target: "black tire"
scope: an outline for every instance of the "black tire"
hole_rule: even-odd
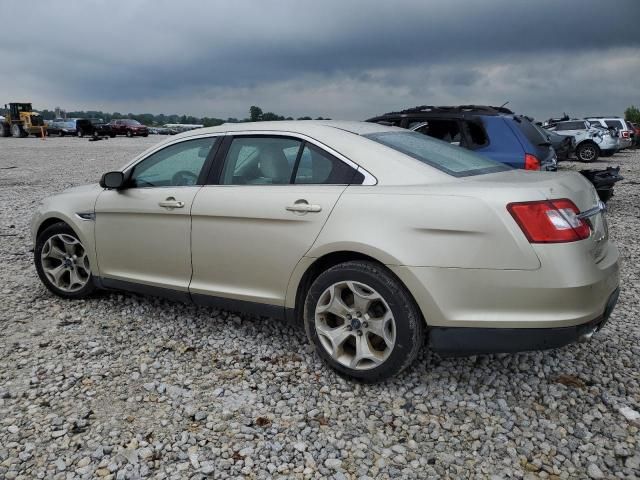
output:
[[[58,222],[44,229],[37,238],[34,250],[34,261],[39,278],[48,290],[60,297],[68,299],[79,299],[88,297],[95,292],[96,287],[90,274],[86,284],[79,290],[73,292],[69,292],[62,290],[52,283],[50,279],[45,275],[41,257],[43,248],[48,239],[56,235],[62,234],[70,236],[79,241],[78,237],[72,229],[64,222]]]
[[[115,138],[116,136],[116,134],[114,133],[112,133],[110,134],[109,135],[110,138]]]
[[[369,261],[350,261],[333,266],[319,275],[313,282],[306,295],[303,315],[306,333],[309,340],[322,360],[341,375],[367,383],[379,382],[395,376],[413,363],[424,343],[425,333],[425,323],[418,308],[409,292],[394,275],[383,266]],[[387,304],[395,324],[395,343],[387,358],[377,366],[362,370],[349,367],[335,360],[322,344],[316,329],[315,311],[323,292],[331,286],[342,281],[351,281],[366,285],[379,294]]]
[[[64,137],[65,135],[65,134],[61,129],[58,133],[59,138],[60,137]]]
[[[84,131],[82,129],[78,129],[76,133],[78,137],[82,138],[83,136],[84,138]]]
[[[144,134],[141,136],[145,137],[148,137],[148,134]]]
[[[600,153],[597,145],[591,142],[584,142],[579,145],[576,150],[576,156],[579,161],[586,162],[593,162],[597,161]]]
[[[0,137],[9,137],[11,136],[10,129],[8,125],[4,123],[0,124]]]
[[[133,136],[133,132],[131,130],[127,130],[126,135],[127,137],[132,138]]]
[[[27,132],[24,130],[22,126],[16,123],[15,123],[11,125],[11,135],[14,137],[19,138],[23,138],[28,136]]]

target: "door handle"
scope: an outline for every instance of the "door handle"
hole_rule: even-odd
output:
[[[168,197],[165,201],[161,201],[158,205],[164,208],[170,208],[168,209],[179,208],[183,208],[184,206],[184,202],[182,201],[176,201],[174,197]]]
[[[288,211],[300,213],[315,213],[319,212],[323,209],[320,205],[310,204],[305,200],[298,200],[292,205],[287,206],[284,208]]]

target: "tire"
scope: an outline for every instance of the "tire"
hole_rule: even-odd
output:
[[[8,125],[6,123],[2,123],[1,125],[0,123],[0,137],[10,137],[11,135],[10,129]]]
[[[403,285],[384,266],[368,261],[352,261],[339,264],[326,270],[315,279],[307,292],[303,315],[307,337],[323,361],[340,374],[367,383],[379,382],[395,376],[410,365],[416,358],[424,342],[425,323],[412,297]],[[341,311],[341,316],[332,312]],[[335,341],[329,339],[332,333]]]
[[[112,133],[110,134],[109,135],[110,138],[115,138],[116,136],[116,134],[114,133]]]
[[[64,137],[65,135],[63,131],[61,129],[58,133],[59,138],[60,137]]]
[[[593,162],[597,160],[599,156],[599,149],[595,143],[589,142],[584,142],[577,147],[576,152],[576,156],[580,161],[587,162]]]
[[[37,237],[34,253],[34,261],[39,278],[48,290],[60,297],[68,299],[75,299],[86,298],[96,290],[90,270],[86,252],[75,232],[64,222],[59,222],[48,227]],[[53,280],[58,277],[58,284]],[[72,253],[77,258],[71,258]]]
[[[84,131],[82,129],[78,129],[76,135],[77,133],[77,136],[81,138],[84,137]]]
[[[22,126],[17,123],[15,123],[11,125],[11,135],[14,137],[19,138],[23,138],[27,136],[27,134],[24,130]]]
[[[148,134],[143,134],[142,137],[148,137]]]
[[[127,137],[132,138],[133,136],[133,132],[129,130],[127,130],[126,135]]]

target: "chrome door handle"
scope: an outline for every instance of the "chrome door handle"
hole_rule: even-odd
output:
[[[287,206],[284,208],[288,211],[302,213],[316,213],[322,211],[322,207],[319,205],[309,204],[305,202],[297,202],[293,205]]]
[[[165,201],[161,201],[158,205],[164,208],[170,208],[168,209],[177,208],[183,208],[184,206],[184,202],[182,201],[176,201],[174,197],[168,197]]]

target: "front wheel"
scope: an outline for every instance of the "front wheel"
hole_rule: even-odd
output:
[[[18,138],[22,138],[27,136],[27,134],[20,124],[16,124],[18,123],[13,123],[11,126],[11,132],[12,136]]]
[[[86,250],[76,234],[67,224],[60,222],[47,227],[37,238],[34,253],[34,261],[38,275],[46,288],[58,296],[69,299],[77,299],[87,297],[95,291],[95,286],[93,282]]]
[[[133,137],[133,132],[129,130],[126,132],[126,136],[130,138]]]
[[[414,361],[424,342],[425,324],[413,299],[404,286],[383,266],[368,261],[354,261],[336,265],[319,275],[308,290],[304,310],[304,319],[307,336],[321,358],[338,373],[368,383],[382,381],[399,373]]]
[[[581,143],[576,150],[576,155],[579,160],[585,162],[593,162],[597,160],[599,155],[599,148],[595,144],[591,143]]]

